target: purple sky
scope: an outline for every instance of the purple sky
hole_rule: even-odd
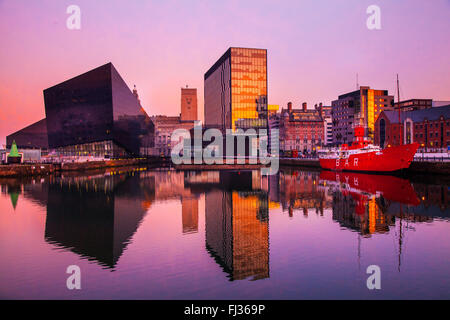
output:
[[[138,0],[116,1],[49,1],[0,0],[0,147],[5,141],[5,136],[44,117],[43,89],[111,61],[130,87],[136,84],[142,103],[149,115],[160,114],[177,115],[180,110],[180,87],[187,85],[198,88],[200,117],[203,118],[203,75],[214,62],[231,46],[266,48],[268,52],[269,103],[284,105],[291,100],[296,107],[305,100],[311,106],[319,101],[328,104],[340,94],[355,90],[357,72],[360,85],[368,85],[377,89],[387,89],[394,94],[396,72],[400,75],[401,98],[432,98],[436,100],[450,100],[450,0],[444,0],[367,0],[223,1],[150,1]],[[81,7],[81,30],[66,29],[66,9],[71,3]],[[374,3],[381,8],[381,30],[368,30],[366,8]]]

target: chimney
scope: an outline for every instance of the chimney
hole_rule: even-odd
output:
[[[302,104],[303,111],[306,112],[307,110],[307,104],[308,103],[304,102]]]
[[[323,107],[322,103],[319,103],[319,109],[318,107],[319,114],[322,118],[323,116]]]
[[[287,106],[288,110],[288,113],[291,113],[292,111],[292,102],[288,102]]]

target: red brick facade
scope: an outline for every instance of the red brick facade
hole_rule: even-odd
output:
[[[306,152],[310,153],[315,151],[318,146],[322,146],[324,143],[324,122],[318,110],[306,110],[306,104],[304,104],[302,109],[292,109],[292,107],[288,105],[288,110],[282,108],[280,120],[280,148],[282,151],[295,150],[302,152]]]
[[[423,147],[429,149],[446,149],[450,144],[450,106],[436,107],[427,109],[401,113],[401,124],[399,124],[398,117],[398,111],[385,111],[380,114],[375,124],[375,134],[374,143],[383,147],[390,145],[399,145],[401,136],[403,143],[417,142]]]

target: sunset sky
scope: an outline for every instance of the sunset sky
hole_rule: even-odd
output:
[[[203,119],[203,74],[231,46],[264,48],[268,50],[268,95],[270,104],[284,105],[290,100],[297,108],[304,100],[310,107],[319,101],[329,105],[340,94],[355,90],[357,72],[360,84],[395,92],[396,72],[400,76],[401,99],[416,98],[431,98],[435,100],[450,100],[450,0],[360,0],[226,1],[167,1],[128,0],[124,1],[95,1],[89,0],[49,1],[0,0],[0,148],[5,142],[5,136],[45,117],[43,94],[44,89],[108,62],[113,63],[131,89],[135,83],[143,105],[149,115],[161,114],[176,115],[180,112],[180,88],[186,86],[198,88],[199,114]],[[81,30],[70,30],[66,27],[67,7],[76,3],[81,9]],[[381,9],[381,30],[369,30],[366,26],[367,6],[377,4]]]

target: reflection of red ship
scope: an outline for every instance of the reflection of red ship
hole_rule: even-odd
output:
[[[372,195],[382,195],[385,199],[404,204],[416,206],[420,204],[420,201],[410,182],[408,180],[392,176],[382,175],[378,175],[344,172],[346,173],[339,173],[328,171],[322,171],[320,174],[320,179],[325,181],[329,184],[334,184],[343,192],[349,192],[352,196],[352,197],[363,205],[365,202],[363,198]]]
[[[396,171],[402,169],[408,168],[419,146],[419,143],[414,143],[390,147],[383,149],[370,143],[370,141],[364,138],[364,127],[355,127],[355,142],[350,146],[344,144],[339,150],[332,152],[320,152],[319,157],[321,168],[340,171],[365,171],[388,172]]]
[[[399,231],[394,233],[398,236],[398,249],[396,249],[398,256],[398,269],[400,273],[402,251],[404,239],[406,234],[403,225],[403,204],[414,206],[420,205],[420,201],[410,182],[408,180],[392,176],[357,173],[322,171],[320,174],[320,180],[319,184],[335,188],[344,195],[350,195],[355,202],[355,212],[357,216],[364,217],[366,213],[366,205],[372,203],[376,203],[382,213],[387,209],[385,200],[389,200],[386,202],[396,202],[400,204],[399,211]],[[358,264],[361,256],[360,249],[361,238],[358,233]],[[376,230],[376,218],[371,222],[375,223],[374,229]]]

